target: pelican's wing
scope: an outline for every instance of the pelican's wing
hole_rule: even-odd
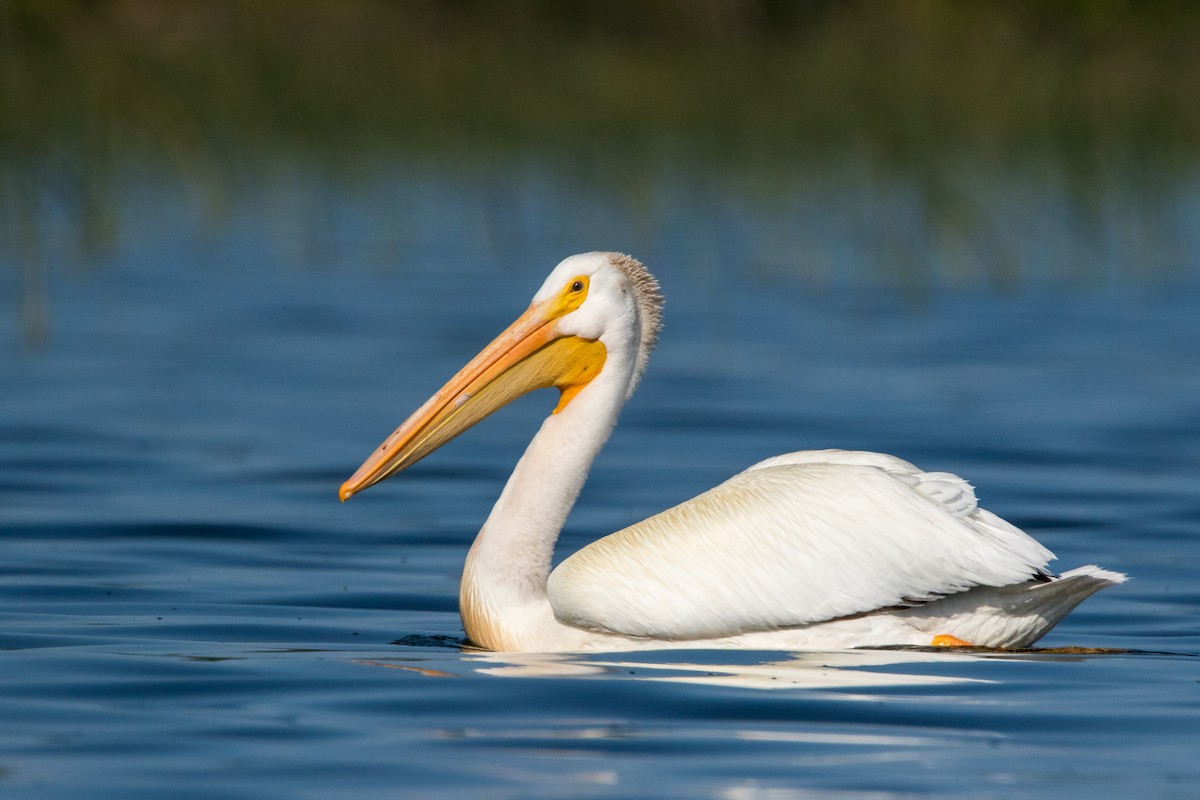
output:
[[[1001,586],[1023,582],[1041,573],[1053,555],[1025,533],[977,506],[970,485],[948,473],[926,473],[902,460],[880,454],[839,451],[810,451],[784,455],[762,462],[698,497],[595,542],[564,561],[550,576],[549,595],[557,619],[569,625],[632,636],[680,640],[714,638],[808,624],[894,606],[910,605],[977,586]]]

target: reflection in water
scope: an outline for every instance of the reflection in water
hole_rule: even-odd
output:
[[[465,653],[462,663],[478,674],[509,678],[560,678],[616,676],[635,681],[658,681],[772,690],[785,689],[838,689],[895,686],[926,686],[965,683],[978,684],[992,681],[948,675],[914,674],[877,668],[903,669],[920,663],[958,664],[981,660],[982,656],[970,653],[900,649],[793,653],[784,658],[754,663],[738,663],[636,660],[622,661],[597,660],[590,656],[555,653]],[[454,677],[454,673],[415,666],[397,659],[362,659],[355,662],[364,665],[415,672],[431,677]]]
[[[498,665],[477,668],[480,673],[500,677],[534,678],[539,677],[568,677],[620,673],[627,679],[727,686],[756,689],[837,689],[913,685],[937,685],[961,683],[986,683],[990,681],[946,675],[925,675],[886,671],[866,671],[862,668],[896,667],[935,662],[943,663],[979,660],[976,655],[953,653],[931,653],[913,650],[850,650],[789,654],[787,658],[756,663],[713,663],[633,661],[606,661],[553,654],[485,654],[468,658],[473,662]]]
[[[643,651],[639,660],[601,660],[590,654],[550,653],[496,653],[466,648],[459,663],[478,674],[507,678],[561,678],[618,677],[624,680],[668,682],[768,690],[791,689],[838,689],[965,684],[992,684],[992,680],[944,674],[911,673],[904,670],[920,665],[960,665],[995,660],[1078,660],[1088,656],[1127,655],[1133,652],[1121,649],[1072,647],[1017,650],[982,648],[897,648],[796,652],[758,662],[728,663],[729,652],[702,651],[726,659],[718,662],[652,661],[655,651]],[[455,672],[416,666],[408,659],[355,659],[358,664],[418,673],[430,677],[457,677]],[[685,651],[663,651],[677,654]]]
[[[1022,286],[1169,286],[1195,278],[1199,245],[1187,210],[1200,208],[1200,182],[1146,178],[1142,184],[1107,183],[1087,209],[1060,176],[977,170],[959,186],[933,186],[943,179],[932,173],[894,177],[880,183],[861,174],[866,164],[851,158],[814,176],[798,167],[768,193],[714,190],[712,181],[725,181],[701,164],[651,163],[628,167],[641,173],[637,190],[584,181],[550,161],[523,161],[500,174],[440,172],[404,161],[378,165],[374,180],[347,185],[293,167],[229,201],[240,230],[253,229],[264,256],[255,266],[280,271],[402,271],[437,254],[446,275],[498,274],[522,263],[544,264],[591,246],[616,247],[639,254],[647,262],[719,285],[724,276],[752,276],[818,290],[883,287],[918,301],[940,286],[1011,288]],[[70,249],[71,222],[9,221],[21,237],[0,242],[0,282],[15,280],[9,303],[17,302],[25,344],[35,347],[53,331],[55,274],[63,264],[121,262],[139,255],[136,248],[92,256]],[[113,201],[141,219],[126,220],[129,241],[171,252],[194,249],[195,259],[175,262],[175,269],[201,270],[224,259],[222,250],[245,248],[235,232],[212,227],[198,237],[187,225],[189,201],[161,187],[136,186]],[[29,209],[9,207],[4,212],[31,221]],[[154,268],[171,269],[165,259]],[[958,199],[942,202],[948,191]]]

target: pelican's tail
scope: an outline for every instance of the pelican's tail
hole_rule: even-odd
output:
[[[980,587],[902,612],[910,624],[935,634],[950,634],[978,646],[1010,648],[1028,647],[1044,635],[1084,600],[1101,589],[1126,582],[1127,576],[1091,564],[1065,572],[1049,580],[1034,581],[997,588]]]

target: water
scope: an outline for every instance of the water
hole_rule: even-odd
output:
[[[847,226],[813,224],[779,239],[786,214],[697,196],[679,176],[655,182],[652,225],[619,195],[524,165],[496,200],[464,178],[400,168],[353,192],[303,174],[206,222],[167,187],[135,181],[118,195],[122,232],[109,252],[64,269],[68,221],[45,215],[47,269],[35,298],[46,342],[31,341],[16,314],[0,319],[0,677],[0,796],[11,798],[637,797],[702,798],[1093,796],[1194,797],[1200,794],[1200,621],[1200,317],[1194,187],[1170,200],[1182,220],[1171,270],[1141,269],[1135,233],[1115,223],[1086,259],[1096,271],[1037,269],[1003,290],[987,277],[956,279],[931,241],[932,273],[801,273],[779,268],[804,241],[828,264],[882,264],[885,247]],[[509,658],[463,649],[456,607],[458,571],[470,541],[552,397],[530,396],[405,474],[341,506],[335,489],[386,433],[519,311],[559,257],[593,247],[631,249],[657,272],[667,297],[666,328],[646,379],[596,466],[559,547],[560,554],[705,489],[759,459],[791,448],[877,449],[970,478],[985,505],[1028,530],[1057,553],[1061,569],[1094,562],[1134,578],[1089,600],[1039,644],[1055,650],[1013,655],[872,651],[800,654],[708,651]],[[1049,241],[1065,251],[1072,210],[1065,198],[1039,196],[1047,213],[1035,238],[1010,237],[1016,263],[1038,265]],[[997,219],[1029,199],[997,186]],[[906,207],[903,189],[875,200],[893,220]],[[8,269],[0,285],[10,298],[28,290]],[[799,195],[785,207],[838,217]],[[1123,220],[1120,197],[1106,213]]]

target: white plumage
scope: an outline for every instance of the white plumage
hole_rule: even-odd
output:
[[[880,469],[876,453],[798,452],[749,469],[696,498],[593,543],[564,561],[549,577],[549,598],[559,620],[582,627],[654,638],[693,639],[728,637],[749,630],[771,630],[833,619],[885,608],[910,606],[979,586],[1001,586],[1023,582],[1042,571],[1052,555],[1026,534],[975,507],[968,485],[945,475],[929,476],[898,460]],[[961,506],[946,505],[935,492],[956,483],[964,490],[953,497]],[[615,564],[621,564],[620,581],[628,591],[613,591]]]
[[[550,573],[553,545],[591,465],[642,372],[658,331],[661,300],[656,283],[637,261],[617,254],[591,253],[566,259],[552,272],[527,312],[397,430],[342,488],[342,499],[409,465],[520,394],[542,386],[558,386],[563,396],[521,459],[467,557],[460,600],[465,629],[473,642],[498,651],[556,651],[669,647],[835,648],[877,645],[926,645],[948,641],[1000,647],[1026,646],[1040,637],[1088,595],[1126,578],[1090,565],[1055,578],[1045,568],[1054,555],[1022,531],[978,506],[972,486],[952,474],[927,472],[890,455],[832,450],[796,452],[762,461],[702,495],[586,546]]]

